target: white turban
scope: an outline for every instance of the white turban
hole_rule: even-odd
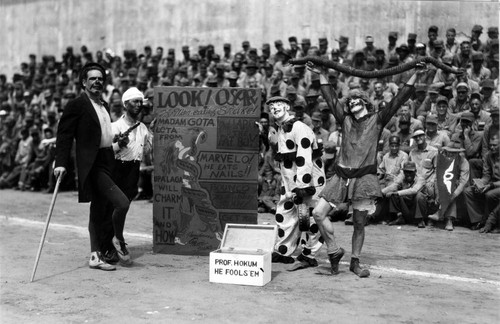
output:
[[[125,104],[125,102],[130,100],[139,98],[142,100],[144,100],[144,96],[142,92],[135,87],[131,87],[123,93],[122,98],[122,102],[124,106]]]

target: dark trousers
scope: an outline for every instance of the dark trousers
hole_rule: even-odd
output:
[[[123,229],[126,215],[129,209],[130,201],[118,187],[112,179],[111,172],[114,162],[114,153],[110,147],[105,149],[100,149],[93,166],[89,174],[88,180],[91,187],[91,198],[90,209],[89,228],[91,251],[105,251],[107,243],[106,236],[106,230],[107,224],[111,223],[115,234],[119,239],[123,239]],[[112,207],[112,213],[107,212],[107,208],[108,202]]]
[[[465,188],[464,192],[469,219],[472,224],[479,222],[484,224],[488,216],[498,205],[500,201],[500,188],[495,188],[490,190],[483,194],[475,192],[472,186]]]
[[[389,209],[391,213],[401,212],[403,217],[407,223],[413,222],[415,218],[416,200],[416,195],[401,196],[391,195],[389,203]]]
[[[138,184],[140,172],[140,161],[124,161],[116,160],[114,166],[112,173],[112,178],[115,183],[127,198],[129,202],[137,195],[138,189]],[[112,239],[115,234],[115,227],[112,221],[112,217],[108,217],[114,213],[114,205],[109,201],[106,208],[106,213],[108,216],[103,226],[103,252],[114,249],[112,243]],[[124,228],[126,213],[123,219],[123,224],[122,229]],[[118,236],[116,237],[122,240],[124,239]],[[123,236],[123,229],[121,234]]]

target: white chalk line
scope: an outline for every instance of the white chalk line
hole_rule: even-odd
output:
[[[0,221],[23,226],[37,227],[44,226],[45,222],[38,221],[25,219],[17,217],[8,217],[0,214]],[[88,228],[79,226],[53,223],[49,223],[49,230],[53,229],[60,230],[66,230],[74,232],[83,235],[88,235]],[[129,238],[152,242],[153,238],[151,234],[148,234],[132,232],[124,231],[124,235]]]
[[[489,280],[480,278],[472,278],[455,276],[444,274],[435,273],[401,269],[388,267],[376,266],[371,265],[369,269],[389,273],[393,273],[401,275],[446,280],[476,284],[488,284],[500,287],[500,281]],[[31,220],[15,217],[8,217],[0,214],[0,221],[23,226],[40,227],[44,226],[45,222]],[[49,224],[49,229],[64,230],[68,230],[83,235],[88,235],[88,229],[80,226],[68,225],[53,223]],[[152,242],[153,237],[149,234],[130,232],[125,231],[124,233],[127,238],[133,238],[150,242]],[[347,265],[350,263],[344,262],[340,262]],[[325,263],[329,262],[325,259]]]

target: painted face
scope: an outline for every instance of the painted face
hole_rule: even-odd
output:
[[[91,70],[87,72],[87,77],[83,82],[83,84],[86,90],[95,95],[101,95],[101,94],[103,90],[103,85],[104,79],[102,74],[101,71],[97,70]]]
[[[359,112],[366,107],[363,100],[359,98],[355,98],[355,99],[350,100],[349,105],[350,112],[354,114]]]
[[[282,121],[290,108],[290,107],[287,103],[280,101],[276,102],[274,102],[270,104],[270,111],[276,121]]]

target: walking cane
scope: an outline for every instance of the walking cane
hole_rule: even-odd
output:
[[[57,178],[51,202],[46,220],[44,231],[43,231],[36,258],[34,266],[32,273],[30,282],[33,282],[35,275],[36,270],[39,262],[40,257],[44,242],[47,232],[53,209],[54,207],[60,184],[62,176],[60,174]]]

